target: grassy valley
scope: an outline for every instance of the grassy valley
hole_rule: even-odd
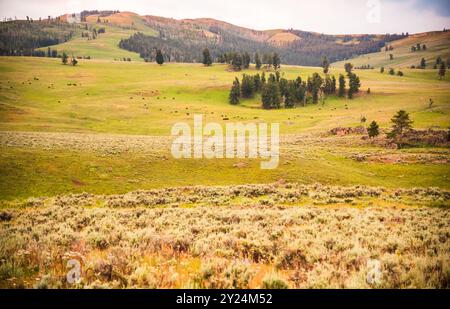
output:
[[[448,135],[450,124],[450,73],[441,79],[432,65],[439,55],[445,61],[450,55],[449,32],[419,34],[391,42],[392,51],[369,54],[331,64],[329,75],[346,75],[343,64],[350,61],[355,67],[370,64],[374,70],[354,70],[361,80],[360,91],[351,99],[332,94],[317,103],[297,104],[292,108],[262,109],[260,93],[235,105],[229,103],[230,89],[235,78],[263,72],[253,65],[237,73],[227,65],[215,63],[209,67],[196,63],[167,62],[162,65],[143,61],[139,54],[118,48],[119,41],[139,31],[152,38],[167,35],[201,33],[211,39],[218,35],[214,30],[278,49],[318,34],[279,30],[255,32],[211,19],[185,20],[179,21],[130,13],[115,13],[111,15],[89,14],[70,40],[49,47],[60,52],[92,59],[78,59],[77,65],[63,65],[60,58],[0,56],[0,288],[401,288],[449,288],[450,154]],[[223,126],[230,122],[280,124],[280,164],[276,170],[261,170],[260,159],[176,159],[171,154],[171,127],[178,122],[193,123],[194,114],[202,114],[205,122],[214,122]],[[400,109],[409,113],[415,132],[411,144],[400,148],[387,135],[392,129],[392,118]],[[306,80],[316,72],[325,77],[322,67],[288,65],[283,63],[279,72],[282,78]],[[74,259],[83,264],[82,278],[75,286],[67,283],[65,264]],[[358,45],[357,36],[333,36],[333,43],[343,47]],[[87,26],[105,28],[105,32],[90,40],[80,35]],[[381,135],[369,139],[366,129],[374,120],[378,123]],[[380,73],[381,66],[403,70],[403,76]],[[425,57],[428,64],[425,69],[409,69]],[[376,281],[368,280],[374,265],[379,265]],[[411,45],[426,44],[427,50],[411,52]]]

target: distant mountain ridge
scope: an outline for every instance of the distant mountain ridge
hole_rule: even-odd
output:
[[[253,30],[210,18],[184,19],[177,19],[148,15],[142,16],[132,12],[106,11],[93,10],[79,13],[80,23],[92,26],[108,25],[133,32],[129,37],[124,37],[116,43],[123,49],[138,53],[143,58],[153,62],[156,49],[162,49],[167,61],[188,62],[200,62],[202,49],[208,46],[214,59],[220,54],[233,51],[240,52],[247,52],[252,55],[257,52],[261,54],[277,52],[281,57],[282,63],[297,65],[320,65],[324,56],[332,62],[350,58],[354,56],[378,51],[388,42],[405,37],[405,35],[390,34],[382,35],[328,35],[291,29]],[[66,14],[53,19],[60,23],[74,20],[71,14]],[[2,54],[9,53],[3,50]]]

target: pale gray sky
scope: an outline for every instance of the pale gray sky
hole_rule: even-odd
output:
[[[334,34],[339,33],[395,33],[408,32],[412,33],[436,30],[441,30],[445,27],[450,28],[450,0],[223,0],[217,1],[195,0],[121,0],[0,0],[0,18],[9,17],[23,19],[27,15],[33,18],[45,17],[49,15],[56,16],[66,13],[80,12],[82,10],[112,10],[129,11],[144,15],[153,15],[176,18],[190,18],[209,17],[229,22],[237,25],[261,30],[279,28],[288,28]]]

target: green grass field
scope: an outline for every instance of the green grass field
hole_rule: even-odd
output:
[[[358,162],[350,157],[351,153],[377,152],[389,155],[420,156],[424,153],[449,157],[448,149],[419,149],[391,151],[367,144],[359,145],[362,137],[358,136],[344,143],[337,137],[323,140],[320,136],[336,126],[359,126],[361,117],[366,117],[368,122],[376,120],[383,129],[389,129],[391,116],[400,109],[409,111],[415,128],[436,128],[445,129],[450,126],[450,76],[440,82],[434,70],[405,70],[405,77],[390,76],[374,71],[359,71],[362,83],[362,92],[353,100],[330,97],[322,104],[270,111],[262,110],[258,98],[243,101],[238,107],[228,104],[228,94],[232,80],[243,73],[256,73],[253,69],[242,73],[228,72],[223,64],[206,68],[197,64],[166,64],[162,66],[148,63],[83,60],[75,67],[62,65],[58,59],[15,57],[0,57],[0,131],[55,132],[55,135],[37,135],[19,145],[7,145],[12,136],[1,136],[0,199],[10,199],[75,192],[120,193],[138,189],[191,185],[219,185],[274,182],[280,179],[307,184],[316,183],[343,185],[359,184],[390,187],[436,186],[450,189],[448,164],[429,162],[402,163]],[[116,149],[114,138],[119,134],[138,136],[169,136],[172,125],[180,121],[192,123],[194,113],[204,114],[204,122],[212,121],[224,124],[227,117],[231,121],[251,122],[256,121],[279,122],[283,136],[293,136],[306,141],[302,143],[286,142],[281,144],[281,161],[278,169],[271,171],[260,170],[258,160],[174,160],[167,145],[148,146],[149,150],[132,149],[105,154],[99,150],[95,139],[77,142],[78,137],[91,132],[98,136],[113,136],[109,148]],[[321,68],[283,66],[282,73],[288,79],[299,75],[305,78]],[[72,147],[58,146],[54,139],[58,137],[57,132],[75,133]],[[331,74],[343,73],[341,69],[332,69]],[[431,97],[435,103],[430,110],[428,104]],[[40,145],[41,141],[50,141],[50,146]],[[85,142],[86,147],[79,149],[75,146]],[[370,87],[371,95],[364,93]],[[235,167],[240,162],[244,167]],[[39,146],[29,146],[36,142]]]

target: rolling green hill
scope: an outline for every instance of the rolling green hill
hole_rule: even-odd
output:
[[[407,38],[395,41],[389,44],[395,49],[386,52],[383,47],[380,52],[367,54],[355,57],[348,60],[333,63],[332,66],[337,67],[342,67],[346,62],[350,62],[357,67],[368,65],[378,68],[382,67],[389,68],[409,68],[412,66],[419,66],[422,58],[425,58],[427,64],[427,68],[432,68],[436,62],[437,57],[441,57],[445,61],[450,61],[450,31],[431,32],[411,35]],[[418,45],[416,44],[426,45],[426,50],[412,52],[410,47]],[[390,60],[390,54],[393,54],[394,59]]]

